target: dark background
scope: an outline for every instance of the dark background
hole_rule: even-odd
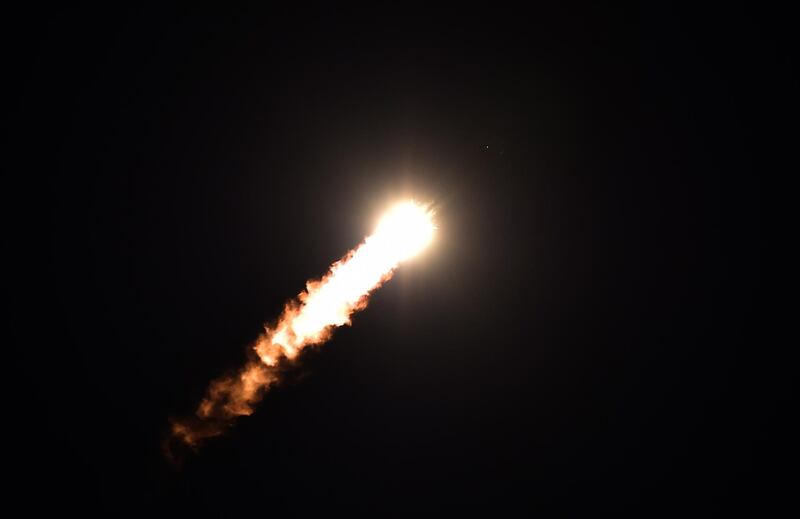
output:
[[[756,490],[766,446],[760,439],[790,382],[765,375],[760,310],[760,194],[764,122],[779,109],[771,93],[790,62],[766,16],[735,7],[703,11],[659,5],[631,10],[575,6],[512,12],[491,4],[440,12],[404,5],[336,10],[66,10],[26,13],[15,49],[22,91],[13,101],[24,164],[15,175],[32,181],[34,198],[24,204],[31,217],[12,221],[30,250],[41,251],[16,278],[30,288],[17,306],[35,310],[17,340],[12,422],[18,439],[6,445],[18,499],[31,511],[52,506],[107,514],[308,516],[318,513],[384,516],[468,513],[562,515],[616,512],[647,516],[666,511],[714,514],[773,502],[783,489]],[[404,195],[436,203],[439,231],[435,245],[374,294],[370,304],[263,401],[256,412],[175,471],[160,454],[170,417],[191,414],[211,379],[242,363],[245,348],[293,296],[369,233],[382,207]],[[45,231],[25,232],[33,221]]]

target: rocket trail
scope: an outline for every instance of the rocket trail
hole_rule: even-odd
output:
[[[249,359],[235,375],[223,377],[213,381],[193,417],[172,421],[171,436],[167,443],[166,454],[172,458],[172,448],[175,442],[196,449],[202,440],[222,434],[238,417],[252,414],[254,406],[272,385],[279,381],[286,364],[295,359],[305,347],[327,342],[334,328],[350,323],[351,314],[366,307],[370,293],[389,280],[400,263],[416,255],[432,241],[435,230],[430,209],[411,200],[392,207],[380,220],[375,231],[358,246],[332,265],[326,275],[319,279],[307,282],[305,290],[288,303],[274,326],[265,328],[265,333],[258,337],[249,352]]]

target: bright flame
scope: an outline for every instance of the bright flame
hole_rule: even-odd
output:
[[[375,231],[359,246],[333,265],[322,279],[307,282],[306,290],[300,293],[296,299],[289,302],[274,327],[267,329],[256,341],[253,347],[257,357],[246,364],[236,376],[222,378],[212,382],[207,394],[196,411],[196,419],[173,421],[172,435],[194,448],[201,439],[219,435],[236,417],[252,414],[252,405],[259,401],[268,387],[279,381],[282,364],[297,357],[306,346],[326,342],[334,327],[350,324],[350,315],[366,307],[369,294],[390,278],[400,263],[415,256],[431,243],[435,230],[431,210],[413,201],[405,201],[391,208],[380,220]]]
[[[400,261],[411,258],[416,255],[431,242],[435,228],[432,223],[430,213],[412,201],[397,205],[384,215],[380,221],[376,232],[372,238],[381,242],[387,255]]]

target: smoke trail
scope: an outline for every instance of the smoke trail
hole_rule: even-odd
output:
[[[350,323],[351,314],[366,307],[370,293],[389,280],[400,263],[418,253],[433,239],[434,227],[431,220],[432,212],[410,200],[396,206],[382,218],[373,234],[343,258],[332,265],[326,275],[317,280],[307,282],[306,289],[286,305],[276,324],[259,336],[248,353],[250,358],[236,374],[213,381],[193,417],[172,421],[171,436],[167,443],[166,454],[171,457],[175,441],[194,449],[205,439],[222,434],[238,417],[252,414],[254,406],[271,386],[280,381],[282,371],[306,346],[327,342],[334,328]]]

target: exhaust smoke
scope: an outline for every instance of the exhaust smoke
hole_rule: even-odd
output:
[[[400,263],[415,256],[432,241],[435,230],[430,209],[413,201],[406,201],[393,207],[381,218],[374,232],[358,246],[332,265],[327,274],[317,280],[308,281],[305,290],[286,304],[274,327],[267,327],[248,351],[249,359],[236,374],[213,380],[193,417],[172,420],[170,437],[165,450],[168,457],[174,459],[174,448],[179,444],[195,450],[203,440],[220,435],[239,417],[252,414],[254,406],[271,386],[280,381],[281,374],[289,362],[295,360],[305,347],[327,342],[334,328],[350,323],[352,314],[366,307],[370,293],[389,280]]]

